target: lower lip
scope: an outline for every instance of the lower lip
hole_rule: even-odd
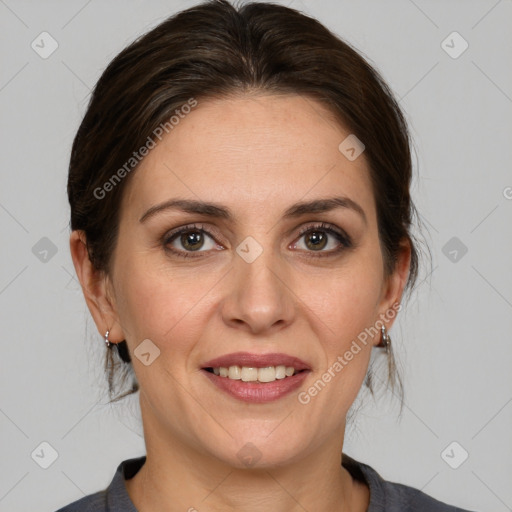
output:
[[[279,399],[299,388],[310,371],[307,370],[302,371],[293,376],[267,383],[253,382],[246,382],[239,380],[233,380],[226,377],[221,377],[203,369],[202,371],[211,382],[219,388],[233,397],[242,401],[253,403],[264,403],[274,401]]]

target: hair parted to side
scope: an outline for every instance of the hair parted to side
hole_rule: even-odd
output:
[[[410,292],[417,278],[419,256],[411,231],[413,215],[418,216],[410,195],[412,167],[408,128],[402,113],[390,90],[379,74],[359,53],[316,20],[291,8],[264,2],[253,2],[234,7],[226,0],[211,0],[175,14],[129,45],[111,61],[94,88],[88,107],[72,146],[67,189],[71,210],[71,230],[84,230],[89,257],[95,268],[109,275],[111,268],[111,257],[116,245],[121,197],[136,167],[99,198],[98,192],[148,139],[154,131],[192,98],[199,102],[206,99],[248,94],[297,94],[322,102],[342,125],[364,143],[377,211],[379,236],[387,275],[393,271],[401,242],[408,240],[411,246],[411,262],[406,291]],[[115,401],[138,390],[126,342],[117,343],[117,351],[107,350],[106,368],[111,401]],[[390,351],[388,383],[402,394],[402,384]],[[112,399],[118,373],[122,375],[120,386],[129,378],[133,380],[125,392]],[[373,394],[371,371],[364,382]]]

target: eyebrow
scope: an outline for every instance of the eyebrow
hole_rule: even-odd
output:
[[[218,218],[230,221],[234,221],[234,216],[229,208],[215,203],[186,199],[171,199],[148,209],[139,220],[141,223],[160,212],[170,210],[179,210],[187,213],[191,213],[203,215],[213,218]],[[307,214],[328,212],[340,208],[349,209],[359,214],[367,226],[367,220],[366,215],[362,207],[350,198],[342,196],[323,198],[314,200],[307,202],[299,202],[293,205],[286,210],[283,215],[283,219],[295,218]]]

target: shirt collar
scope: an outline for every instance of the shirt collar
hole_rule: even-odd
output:
[[[141,456],[136,458],[128,459],[120,463],[113,478],[107,490],[107,512],[114,512],[122,510],[124,512],[138,512],[128,494],[125,483],[125,480],[132,478],[140,469],[146,461],[146,456]],[[353,478],[367,484],[370,490],[370,500],[369,507],[367,512],[375,512],[382,509],[380,507],[384,502],[385,496],[383,484],[385,483],[380,475],[374,469],[367,465],[358,461],[343,453],[342,456],[342,465],[351,474]]]

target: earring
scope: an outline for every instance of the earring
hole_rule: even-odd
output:
[[[381,342],[376,346],[380,348],[385,348],[386,352],[388,352],[390,348],[391,343],[391,339],[387,331],[385,326],[382,326],[381,329],[382,337]]]
[[[108,340],[109,332],[111,331],[107,330],[104,336],[106,346],[109,350],[112,346],[112,343]]]

